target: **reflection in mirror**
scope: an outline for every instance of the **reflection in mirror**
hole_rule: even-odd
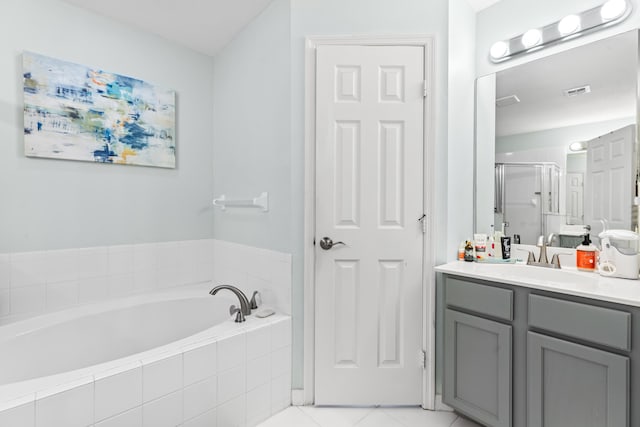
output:
[[[541,234],[555,246],[576,247],[588,229],[596,237],[606,223],[608,228],[637,230],[637,208],[634,204],[636,193],[637,162],[636,137],[636,93],[638,45],[636,30],[501,71],[495,75],[495,141],[477,139],[477,153],[489,150],[495,153],[493,190],[494,208],[492,219],[497,229],[504,228],[506,235],[520,235],[522,243],[535,244]],[[477,232],[488,230],[487,224],[477,221]],[[488,165],[476,164],[477,175],[486,170]],[[476,212],[476,219],[491,217],[483,212]],[[488,204],[476,203],[476,209],[486,208]],[[486,101],[477,100],[477,105],[488,105]]]

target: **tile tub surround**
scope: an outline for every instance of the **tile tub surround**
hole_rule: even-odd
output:
[[[253,290],[258,290],[262,296],[263,304],[275,308],[277,312],[291,314],[291,256],[287,254],[213,239],[195,240],[46,251],[0,254],[0,325],[45,313],[128,295],[195,283],[232,284],[238,286],[250,297]]]
[[[9,401],[0,402],[0,425],[18,427],[86,427],[128,427],[201,426],[248,427],[255,426],[290,405],[291,381],[291,319],[284,315],[277,315],[264,319],[250,319],[242,325],[228,324],[212,333],[210,337],[172,350],[144,355],[140,360],[89,376],[74,378],[72,382],[60,385]]]
[[[213,279],[215,284],[232,284],[238,287],[250,297],[253,290],[258,290],[261,294],[264,306],[269,306],[282,313],[291,315],[292,263],[290,254],[252,247],[220,240],[214,240],[213,247]]]

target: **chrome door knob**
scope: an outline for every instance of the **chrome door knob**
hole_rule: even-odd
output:
[[[338,242],[333,242],[331,238],[327,237],[323,237],[319,242],[320,246],[323,250],[328,250],[332,248],[333,246],[341,244],[341,245],[345,245],[345,243],[340,241]]]

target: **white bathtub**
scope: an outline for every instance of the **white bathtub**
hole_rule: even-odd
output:
[[[210,284],[175,289],[171,291],[136,296],[46,315],[0,327],[0,426],[23,427],[99,427],[136,426],[155,427],[185,425],[191,427],[217,425],[223,427],[254,425],[290,404],[290,318],[279,314],[262,320],[250,315],[242,325],[234,323],[228,313],[228,305],[237,302],[232,294],[209,296]]]

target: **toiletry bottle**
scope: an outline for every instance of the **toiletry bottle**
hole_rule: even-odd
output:
[[[484,260],[486,257],[487,235],[483,233],[474,234],[475,254],[477,260]]]
[[[459,246],[458,250],[457,259],[463,262],[465,253],[465,248],[468,242],[469,241],[462,241]]]
[[[585,271],[594,272],[596,267],[597,249],[591,242],[590,239],[589,234],[585,234],[584,239],[581,245],[577,246],[576,251],[576,266],[578,270]]]
[[[471,262],[473,262],[475,259],[474,249],[473,244],[469,241],[467,241],[465,246],[464,255],[464,261]]]
[[[494,227],[495,226],[491,225],[491,231],[488,236],[486,253],[488,258],[494,258],[496,250],[495,249],[495,238]]]

